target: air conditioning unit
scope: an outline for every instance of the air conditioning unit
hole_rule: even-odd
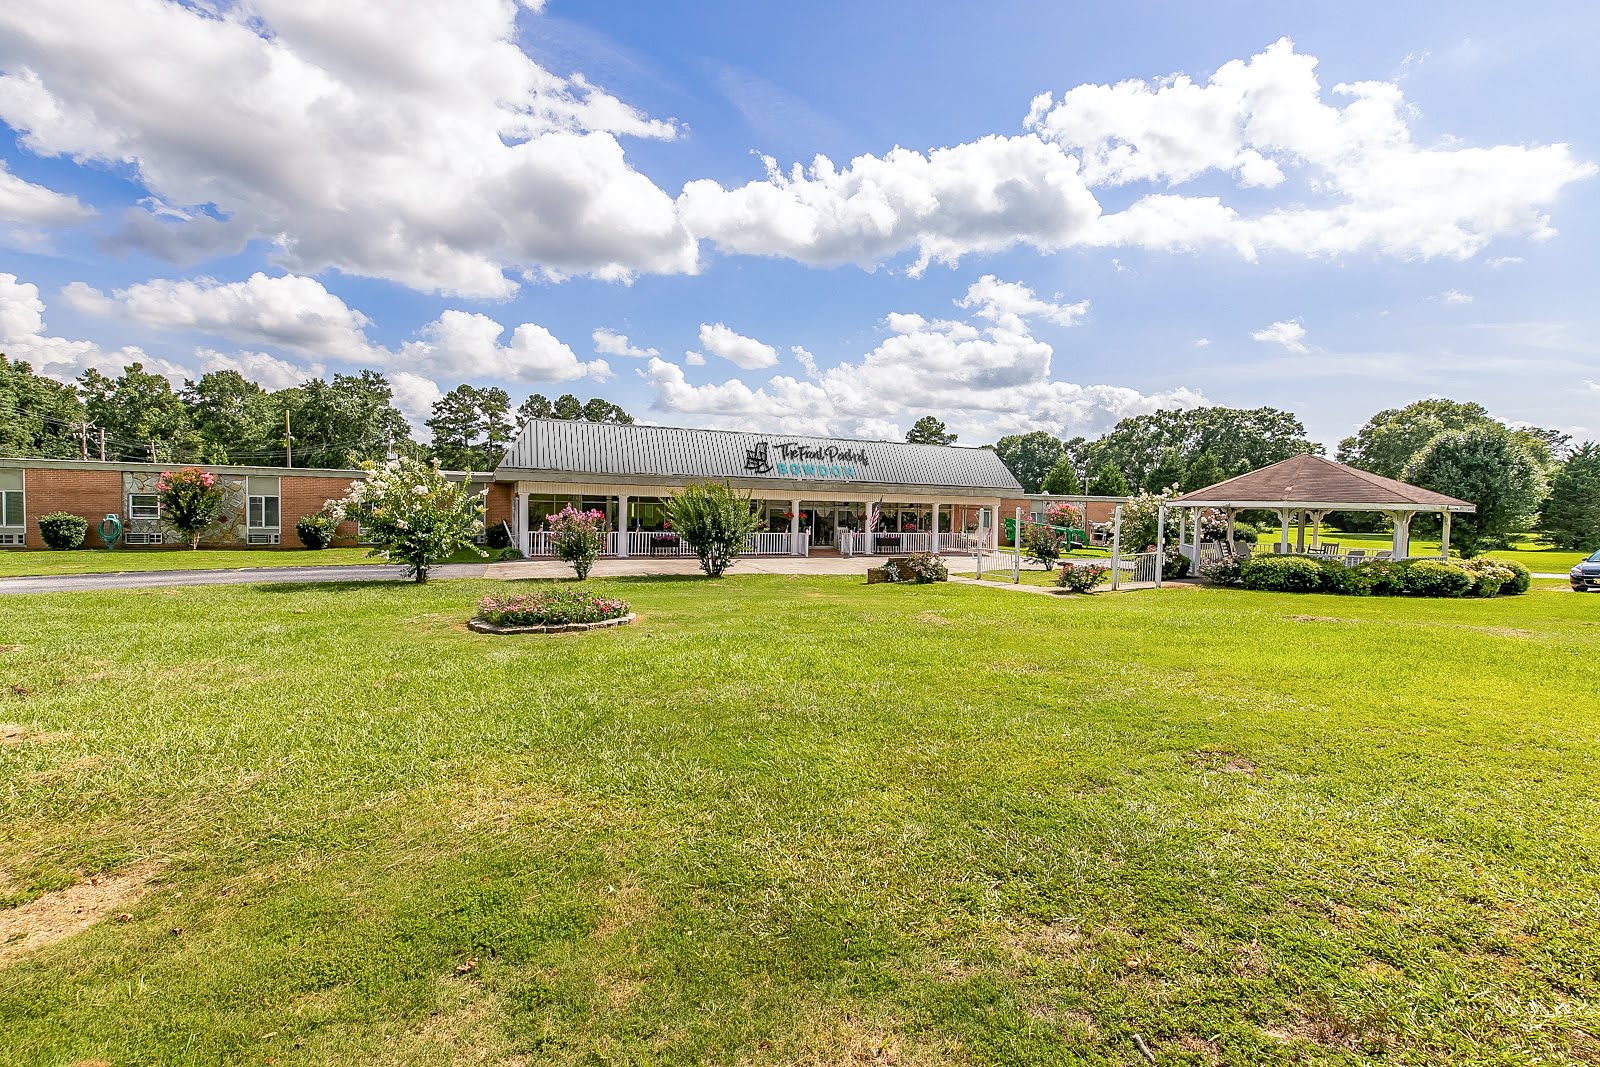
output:
[[[0,532],[0,547],[22,547],[25,543],[25,534],[21,532]]]
[[[247,543],[251,545],[278,545],[280,541],[280,535],[278,531],[266,531],[249,531],[247,535]]]
[[[122,538],[122,544],[129,546],[158,546],[162,544],[162,535],[158,532],[127,531]]]

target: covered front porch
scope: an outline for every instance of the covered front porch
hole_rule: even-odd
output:
[[[998,500],[980,502],[939,500],[852,500],[770,496],[751,499],[762,528],[748,537],[742,555],[754,557],[828,555],[845,557],[920,553],[967,553],[995,547],[995,516]],[[666,503],[671,492],[654,487],[638,491],[604,491],[519,484],[512,508],[512,541],[529,560],[554,556],[546,519],[566,507],[603,513],[610,528],[602,555],[619,559],[693,557],[693,550],[672,530]]]

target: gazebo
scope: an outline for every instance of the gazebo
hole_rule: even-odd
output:
[[[1411,520],[1419,513],[1439,513],[1442,518],[1441,558],[1448,558],[1451,515],[1476,512],[1471,503],[1313,455],[1303,454],[1174,498],[1167,506],[1186,510],[1194,517],[1179,536],[1185,553],[1198,565],[1200,539],[1198,513],[1200,509],[1219,509],[1227,518],[1227,546],[1233,551],[1235,517],[1242,510],[1269,510],[1280,519],[1279,552],[1289,552],[1291,524],[1297,526],[1296,551],[1305,552],[1307,519],[1312,527],[1312,549],[1318,548],[1321,522],[1332,511],[1376,511],[1388,516],[1393,524],[1392,556],[1397,560],[1409,556]]]

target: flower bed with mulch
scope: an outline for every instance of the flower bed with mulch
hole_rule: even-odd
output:
[[[538,634],[576,632],[627,625],[636,619],[628,603],[617,598],[605,597],[583,590],[550,588],[507,596],[486,595],[480,602],[477,616],[469,621],[469,628],[476,632],[498,634]]]

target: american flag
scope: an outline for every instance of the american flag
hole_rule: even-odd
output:
[[[873,503],[870,507],[867,519],[867,531],[875,531],[881,516],[881,498],[880,501]]]

